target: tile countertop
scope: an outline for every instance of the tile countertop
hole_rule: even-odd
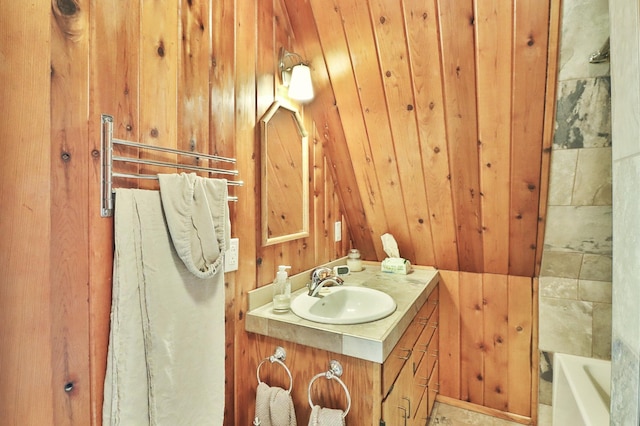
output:
[[[412,272],[406,275],[380,272],[380,262],[363,262],[364,271],[352,273],[345,278],[345,285],[362,286],[380,290],[392,296],[397,306],[396,310],[390,315],[382,319],[362,324],[346,325],[337,325],[317,323],[300,318],[291,311],[283,314],[274,313],[272,309],[271,296],[271,285],[266,285],[249,292],[249,310],[246,317],[245,326],[247,331],[304,345],[379,363],[383,363],[439,281],[438,271],[432,267],[414,266]],[[309,280],[310,270],[291,277],[292,281],[292,300],[299,295],[307,292],[306,284]],[[344,264],[344,258],[327,265],[330,266]]]

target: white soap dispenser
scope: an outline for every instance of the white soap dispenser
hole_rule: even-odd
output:
[[[291,268],[291,266],[279,265],[273,285],[273,311],[277,313],[284,313],[289,312],[291,300],[291,283],[286,270]]]

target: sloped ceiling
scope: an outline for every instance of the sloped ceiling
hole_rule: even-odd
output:
[[[552,116],[546,94],[555,84],[555,76],[547,82],[547,71],[555,66],[554,33],[550,31],[550,1],[362,0],[280,0],[290,22],[297,51],[310,61],[317,96],[306,108],[319,132],[315,142],[325,144],[355,247],[359,248],[367,260],[381,260],[386,256],[379,236],[388,232],[396,237],[401,255],[415,264],[432,265],[442,269],[534,276],[539,259],[547,179]]]

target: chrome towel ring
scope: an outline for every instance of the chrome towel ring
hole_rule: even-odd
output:
[[[308,400],[309,404],[313,409],[314,405],[311,398],[311,387],[315,380],[321,377],[324,377],[330,380],[335,380],[341,385],[345,392],[347,400],[347,407],[342,415],[343,419],[347,415],[351,407],[351,398],[350,393],[347,387],[344,383],[340,378],[343,373],[343,369],[340,363],[336,360],[331,360],[329,364],[329,370],[325,372],[317,374],[310,380],[308,388]]]
[[[275,350],[274,354],[266,358],[261,361],[257,368],[256,375],[258,383],[259,384],[263,383],[260,378],[260,368],[264,363],[268,361],[272,363],[277,363],[281,365],[285,370],[290,380],[290,386],[287,392],[291,393],[293,382],[292,375],[290,371],[283,361],[286,359],[286,352],[283,347],[278,346]]]

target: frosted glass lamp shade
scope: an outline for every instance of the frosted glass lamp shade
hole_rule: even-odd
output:
[[[292,69],[288,92],[290,98],[299,101],[308,101],[313,99],[314,95],[310,69],[307,65],[300,64],[293,67]]]

